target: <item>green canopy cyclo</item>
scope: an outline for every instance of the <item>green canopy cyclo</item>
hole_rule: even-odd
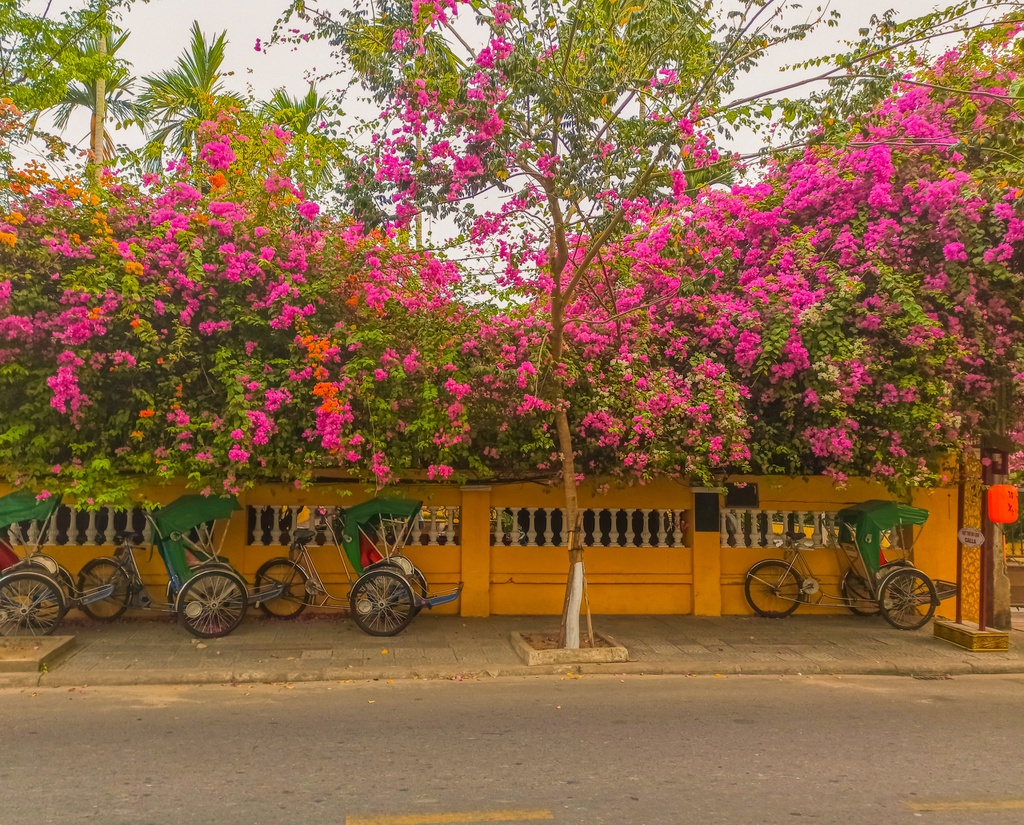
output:
[[[280,597],[260,601],[259,608],[268,615],[283,619],[295,618],[308,606],[320,609],[348,609],[356,624],[369,635],[390,636],[401,632],[424,607],[431,608],[454,601],[460,594],[462,585],[440,593],[429,593],[425,576],[403,552],[410,541],[422,510],[422,501],[398,497],[378,497],[348,508],[315,507],[306,519],[308,508],[297,508],[289,514],[290,554],[288,559],[273,559],[261,566],[256,575],[257,587],[274,582],[283,588]],[[324,539],[335,549],[344,569],[349,588],[347,593],[339,591],[321,575],[313,552]],[[297,526],[308,519],[309,527]]]
[[[871,500],[848,506],[839,511],[836,517],[840,545],[855,547],[861,561],[869,574],[876,575],[882,566],[899,561],[909,561],[908,554],[910,543],[906,541],[902,533],[904,526],[921,526],[927,521],[929,514],[927,510],[896,502],[881,500]]]

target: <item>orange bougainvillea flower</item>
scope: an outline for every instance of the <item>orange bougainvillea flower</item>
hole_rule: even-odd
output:
[[[208,176],[208,179],[211,185],[215,188],[221,188],[227,186],[227,181],[225,177],[222,173],[218,172]]]
[[[138,318],[134,318],[130,323],[131,328],[137,328],[140,326],[140,322]]]
[[[26,220],[23,214],[19,212],[15,211],[8,215],[7,220],[11,225],[16,226],[21,224]]]
[[[127,261],[124,266],[126,273],[130,275],[141,276],[145,270],[141,263],[134,261]]]
[[[99,307],[93,307],[89,312],[88,316],[90,320],[95,320],[101,316],[103,310]]]
[[[154,410],[150,409],[145,409],[139,412],[139,418],[152,418],[155,414]]]
[[[0,232],[0,244],[8,246],[12,248],[15,246],[16,240],[16,235],[12,233],[6,232]]]

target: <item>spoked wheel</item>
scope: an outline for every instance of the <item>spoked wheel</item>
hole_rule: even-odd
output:
[[[189,633],[200,638],[222,637],[232,631],[241,623],[247,608],[247,595],[244,581],[234,572],[221,569],[209,569],[198,572],[181,588],[176,601],[176,612],[179,620]]]
[[[258,569],[255,578],[255,586],[257,591],[267,587],[283,586],[284,589],[279,596],[259,601],[258,607],[266,615],[273,618],[290,619],[295,618],[303,612],[307,603],[307,575],[297,563],[284,557],[270,559]]]
[[[83,567],[79,574],[78,581],[79,609],[94,621],[111,622],[122,616],[129,606],[129,581],[124,569],[113,558],[102,557],[90,560]],[[112,583],[115,588],[109,597],[93,601],[88,600],[89,592]]]
[[[353,586],[350,595],[350,605],[352,618],[363,631],[372,636],[392,636],[402,631],[409,624],[416,613],[417,600],[414,596],[412,587],[406,578],[391,569],[373,569],[361,576]]]
[[[426,580],[422,572],[406,556],[394,555],[374,565],[373,569],[391,568],[408,581],[412,588],[415,599],[414,610],[414,615],[420,612],[422,608],[422,600],[426,598],[428,593]]]
[[[883,616],[894,628],[905,630],[914,630],[920,628],[933,617],[938,599],[933,581],[918,570],[908,567],[902,567],[892,572],[884,578],[879,588],[878,603]]]
[[[846,606],[854,614],[862,616],[873,616],[879,614],[879,608],[877,600],[872,594],[868,583],[859,572],[853,569],[848,569],[841,580],[840,590]]]
[[[744,587],[746,599],[757,615],[769,618],[781,618],[791,615],[805,599],[802,589],[802,581],[790,565],[778,560],[768,559],[755,564],[747,571]]]
[[[65,612],[66,604],[61,585],[53,578],[40,572],[29,570],[20,570],[0,578],[0,636],[42,636],[52,634]]]

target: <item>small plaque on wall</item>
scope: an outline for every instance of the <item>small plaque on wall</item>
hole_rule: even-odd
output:
[[[759,496],[758,485],[755,483],[746,483],[744,484],[726,484],[726,493],[724,507],[759,508]]]

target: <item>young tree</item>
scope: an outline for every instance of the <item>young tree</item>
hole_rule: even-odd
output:
[[[67,129],[73,113],[80,108],[90,112],[90,131],[88,136],[91,147],[102,141],[105,148],[104,157],[113,158],[115,147],[107,123],[99,124],[97,116],[97,81],[93,79],[86,81],[77,81],[70,84],[65,94],[52,108],[53,123],[61,132]],[[127,67],[116,65],[104,80],[105,116],[118,128],[139,123],[141,110],[134,100],[134,78]],[[113,59],[129,37],[128,31],[103,36],[106,42],[106,55]],[[95,38],[76,48],[84,58],[95,57],[98,52],[99,40]]]
[[[367,72],[363,55],[346,33],[385,16],[374,2],[334,13],[308,2],[293,3],[289,11],[335,45],[339,62],[385,106],[366,152],[375,181],[390,184],[396,224],[405,225],[424,210],[453,218],[462,231],[460,238],[485,259],[504,262],[494,281],[512,295],[535,302],[545,316],[540,379],[533,390],[550,416],[567,509],[570,567],[563,621],[563,644],[578,646],[578,609],[583,581],[582,540],[577,518],[579,420],[571,402],[579,361],[567,351],[576,328],[594,325],[617,340],[619,321],[640,309],[626,297],[630,283],[607,261],[608,246],[628,237],[656,204],[685,206],[697,186],[725,179],[734,171],[711,137],[773,117],[772,89],[732,100],[738,79],[757,67],[766,53],[835,20],[836,14],[821,8],[797,25],[786,24],[795,5],[781,0],[667,0],[578,2],[574,0],[448,0],[395,2],[411,25],[393,32],[390,52],[379,56]],[[817,80],[848,85],[878,78],[878,66],[906,67],[908,51],[937,35],[984,22],[984,14],[1007,3],[966,2],[893,29],[888,19],[873,21],[862,42],[833,60]],[[452,71],[423,71],[429,37],[441,37],[464,55]],[[661,302],[702,287],[700,280],[665,282]],[[710,456],[691,472],[706,478],[716,469]],[[792,122],[795,103],[779,102]],[[732,453],[715,451],[724,465]]]
[[[223,31],[208,43],[198,23],[194,21],[191,28],[191,40],[189,46],[177,59],[173,68],[143,78],[143,90],[138,101],[154,124],[149,133],[150,142],[147,150],[158,160],[167,152],[194,151],[200,124],[225,106],[240,105],[241,97],[224,86],[222,69],[227,43],[227,32]]]

